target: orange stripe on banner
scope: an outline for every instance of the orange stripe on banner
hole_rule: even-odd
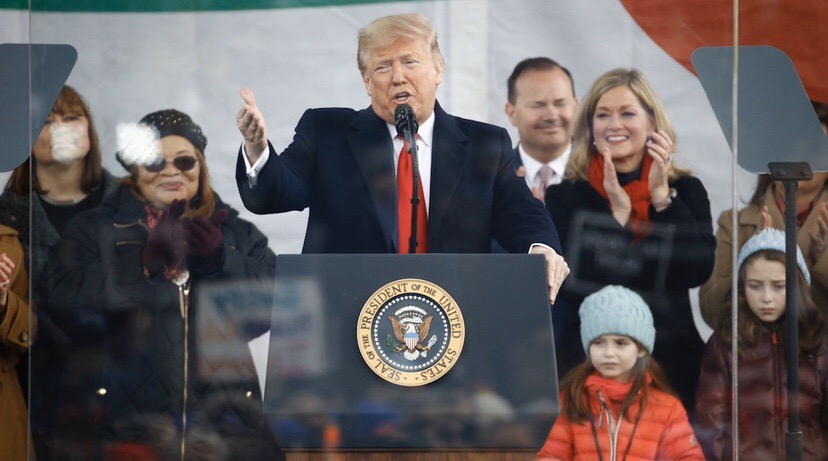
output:
[[[828,0],[741,0],[740,5],[740,45],[771,45],[783,50],[792,60],[810,98],[828,103],[828,16]],[[690,59],[691,54],[696,48],[706,46],[732,46],[732,3],[724,0],[620,0],[629,13],[650,38],[687,69],[694,72]]]

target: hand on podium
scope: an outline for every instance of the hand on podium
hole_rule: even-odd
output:
[[[556,298],[562,284],[565,279],[569,274],[570,270],[564,258],[548,247],[541,245],[533,245],[528,253],[533,254],[543,254],[546,260],[548,284],[549,290],[549,300],[550,304],[554,304]]]

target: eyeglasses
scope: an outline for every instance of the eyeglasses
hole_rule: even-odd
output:
[[[193,156],[180,156],[171,161],[174,167],[183,172],[188,171],[194,168],[198,160]],[[145,166],[147,171],[153,173],[158,173],[165,169],[168,162],[163,158],[151,164]]]

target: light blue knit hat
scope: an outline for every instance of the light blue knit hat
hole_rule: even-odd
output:
[[[581,323],[581,336],[583,348],[587,354],[591,342],[602,335],[613,334],[628,336],[637,341],[652,354],[655,338],[655,330],[652,314],[647,304],[638,294],[624,287],[610,285],[586,297],[582,303],[579,312]]]
[[[766,250],[774,250],[783,253],[786,251],[785,232],[774,228],[767,228],[757,233],[746,242],[742,247],[739,253],[737,267],[737,272],[741,270],[743,263],[753,254],[759,251]],[[811,285],[811,278],[802,253],[797,244],[797,264],[806,282]]]

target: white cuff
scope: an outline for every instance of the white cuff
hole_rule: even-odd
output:
[[[541,247],[549,250],[556,254],[558,254],[554,249],[547,245],[542,243],[534,243],[530,246],[529,251],[530,254],[532,250],[532,249],[536,247]]]
[[[248,178],[248,184],[250,188],[256,187],[257,179],[259,173],[269,158],[269,148],[265,148],[264,152],[260,154],[260,155],[256,162],[252,165],[250,164],[245,147],[243,142],[241,149],[242,151],[242,157],[244,161],[246,169],[246,173]]]

